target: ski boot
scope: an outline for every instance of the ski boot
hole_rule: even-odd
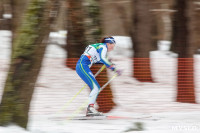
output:
[[[104,116],[102,112],[98,112],[94,107],[94,105],[89,105],[87,109],[86,115],[87,117],[94,116]]]

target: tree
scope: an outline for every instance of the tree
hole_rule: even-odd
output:
[[[84,0],[84,13],[85,11],[84,18],[85,35],[86,42],[87,44],[91,44],[96,42],[101,39],[102,33],[102,29],[100,8],[100,4],[99,0]]]
[[[155,37],[156,38],[159,40],[167,40],[171,41],[171,37],[172,21],[171,17],[173,12],[175,11],[173,10],[171,10],[171,8],[173,4],[173,0],[153,0],[152,5],[152,10],[151,10],[155,16],[155,21],[156,27],[157,33]]]
[[[50,30],[50,23],[52,19],[50,13],[51,8],[52,10],[52,3],[59,0],[44,1],[46,0],[31,0],[24,18],[20,27],[18,31],[17,37],[13,39],[14,47],[12,52],[11,62],[3,94],[2,100],[0,106],[0,125],[7,125],[11,123],[14,123],[24,128],[28,127],[27,126],[28,118],[28,113],[32,96],[34,90],[34,86],[40,69],[44,53],[46,47],[49,34]]]
[[[3,0],[0,0],[0,19],[4,18],[3,17]]]
[[[199,0],[196,0],[194,3],[194,9],[193,7],[194,11],[195,21],[194,20],[195,25],[194,23],[195,28],[194,26],[195,31],[194,29],[195,35],[196,48],[199,49],[200,49],[200,37],[199,39],[200,33],[200,25],[199,27],[200,21],[200,12],[199,7],[200,9]],[[199,55],[200,53],[199,54],[200,51],[199,50],[195,53],[199,52],[198,53]]]
[[[67,55],[67,63],[66,63],[69,68],[75,69],[75,65],[74,65],[77,60],[83,52],[86,45],[85,40],[84,31],[85,33],[84,27],[84,23],[83,6],[83,0],[79,0],[73,1],[75,0],[67,0],[67,32],[68,30],[67,37],[67,43],[66,47]]]
[[[193,54],[194,54],[197,47],[195,45],[195,30],[194,25],[195,27],[194,20],[194,12],[193,8],[194,8],[193,4],[194,0],[189,1],[187,0],[176,0],[175,3],[175,8],[177,11],[174,16],[173,23],[172,48],[174,52],[178,53],[178,61],[177,82],[177,99],[175,99],[179,102],[182,102],[195,103],[195,94],[194,75],[194,63]]]
[[[12,37],[14,38],[11,40],[15,40],[13,39],[15,38],[17,33],[17,29],[20,25],[22,22],[22,18],[23,20],[24,13],[27,7],[27,5],[30,0],[19,0],[21,1],[17,0],[11,0],[12,14],[12,20],[11,24],[12,22],[11,26],[12,24],[11,28],[13,35]]]
[[[10,0],[0,0],[0,30],[10,30],[10,22],[11,18],[5,18],[5,14],[10,14],[10,7],[11,3],[10,5]]]
[[[56,22],[56,28],[54,29],[55,31],[59,30],[57,31],[62,30],[66,30],[67,22],[66,24],[67,19],[66,17],[67,9],[66,5],[67,7],[66,2],[68,2],[64,0],[60,0],[60,6],[58,16]]]
[[[131,36],[133,44],[134,54],[134,64],[133,62],[134,70],[133,75],[138,81],[145,82],[153,82],[153,80],[151,74],[150,60],[149,56],[149,52],[153,50],[152,45],[153,42],[151,34],[152,34],[152,19],[150,11],[150,2],[147,0],[134,0],[133,7],[134,5],[134,11],[133,20],[134,18],[133,25],[133,33]]]
[[[4,6],[4,1],[2,0],[0,0],[0,28],[1,30],[4,29],[3,26],[3,19],[4,9],[3,4]]]

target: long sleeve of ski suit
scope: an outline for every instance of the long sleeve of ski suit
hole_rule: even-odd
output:
[[[98,51],[99,51],[100,58],[100,62],[101,62],[107,66],[105,67],[112,69],[113,71],[114,67],[113,64],[108,60],[107,55],[107,48],[104,46],[100,46]]]

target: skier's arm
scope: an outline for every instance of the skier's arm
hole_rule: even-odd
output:
[[[101,60],[100,61],[104,64],[105,64],[107,68],[109,68],[113,71],[117,73],[119,75],[123,74],[122,73],[122,71],[121,70],[117,70],[112,62],[109,61],[107,57],[107,48],[103,47],[102,47],[99,49],[100,57]]]
[[[106,48],[102,46],[102,48],[101,46],[99,50],[100,58],[102,60],[100,60],[104,65],[105,63],[106,67],[111,69],[112,70],[116,69],[115,68],[113,64],[113,63],[110,62],[107,57],[107,48]]]

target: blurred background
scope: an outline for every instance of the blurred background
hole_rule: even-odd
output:
[[[115,78],[99,95],[97,101],[97,109],[106,114],[114,114],[122,118],[133,116],[137,116],[143,118],[144,114],[153,117],[157,117],[150,120],[159,120],[165,117],[158,117],[151,113],[164,113],[167,117],[171,111],[173,115],[179,112],[187,112],[187,118],[182,119],[190,120],[189,127],[193,124],[193,120],[197,121],[193,115],[200,109],[199,105],[200,89],[200,62],[200,30],[199,26],[200,22],[200,0],[93,0],[5,0],[0,0],[0,101],[0,127],[14,123],[33,132],[38,130],[39,121],[45,123],[53,123],[52,127],[58,126],[54,122],[61,121],[67,117],[76,116],[85,114],[84,103],[90,92],[89,88],[82,90],[84,83],[75,72],[75,65],[87,45],[99,42],[102,37],[109,36],[113,36],[117,42],[114,51],[107,54],[119,69],[123,69],[123,75]],[[96,77],[101,87],[114,75],[110,70],[104,70]],[[103,66],[101,65],[95,65],[91,68],[94,74]],[[168,124],[181,119],[177,118],[166,117]],[[118,132],[126,131],[121,123],[122,127],[115,128],[114,132]],[[50,133],[56,130],[48,131],[44,125],[44,132]],[[153,127],[148,120],[149,130]],[[143,130],[139,125],[136,130]],[[188,127],[188,121],[184,123]],[[165,126],[161,129],[167,130]],[[80,94],[76,95],[80,90]],[[65,127],[61,128],[65,131]]]

